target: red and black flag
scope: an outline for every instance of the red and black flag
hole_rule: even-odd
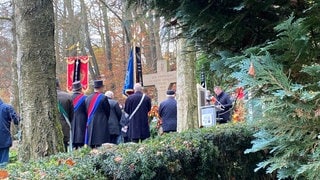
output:
[[[76,81],[80,81],[84,91],[88,89],[88,84],[89,78],[88,71],[89,65],[88,67],[89,57],[87,56],[75,56],[71,57],[68,57],[67,60],[67,89],[68,91],[72,91],[72,83]]]

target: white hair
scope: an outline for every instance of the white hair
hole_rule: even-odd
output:
[[[139,91],[143,91],[141,90],[143,89],[140,83],[136,83],[134,86],[134,90],[135,92]]]
[[[105,96],[110,97],[108,98],[113,98],[114,94],[112,91],[107,91],[106,93],[105,91]]]

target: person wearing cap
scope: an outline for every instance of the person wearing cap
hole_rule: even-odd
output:
[[[143,92],[143,88],[140,83],[136,83],[134,86],[134,94],[131,95],[126,99],[125,104],[124,111],[130,116],[128,117],[132,116],[128,123],[127,130],[128,139],[132,142],[136,142],[134,143],[140,142],[150,137],[150,131],[148,117],[148,113],[151,109],[151,100],[146,94],[145,96]]]
[[[60,114],[60,121],[62,128],[63,134],[63,138],[65,149],[65,151],[68,151],[68,145],[69,147],[73,144],[69,144],[71,143],[70,140],[72,140],[71,133],[71,124],[73,119],[74,113],[72,99],[71,94],[61,90],[60,83],[58,79],[56,79],[57,96],[58,102],[58,106]],[[69,148],[70,151],[73,148]]]
[[[114,99],[114,93],[111,91],[107,91],[105,94],[108,99],[110,106],[110,111],[109,124],[110,142],[114,144],[117,144],[117,141],[120,134],[120,120],[122,115],[122,111],[120,107],[118,102]]]
[[[175,132],[177,131],[177,102],[175,98],[175,91],[171,90],[169,90],[166,92],[167,98],[168,99],[166,99],[160,103],[159,110],[159,115],[162,120],[162,128],[164,133]]]
[[[73,146],[76,150],[84,145],[86,127],[87,117],[87,112],[85,102],[86,97],[87,97],[82,91],[82,85],[80,81],[77,81],[72,84],[72,90],[73,92],[72,96],[74,111],[74,117],[72,121],[72,128],[73,142]]]
[[[110,139],[109,128],[108,122],[110,114],[110,105],[108,99],[104,94],[104,88],[103,81],[101,80],[95,80],[94,83],[93,87],[95,92],[88,96],[85,102],[88,116],[86,128],[85,139],[85,144],[91,147],[91,148],[95,148],[99,147],[103,144],[106,143],[110,143]]]

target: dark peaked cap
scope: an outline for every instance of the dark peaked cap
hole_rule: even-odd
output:
[[[82,87],[81,83],[79,82],[81,81],[76,81],[72,83],[72,87],[74,91],[77,90],[81,89]]]
[[[95,88],[99,88],[104,86],[103,83],[103,81],[101,80],[95,80],[94,82],[94,86],[93,87]]]
[[[169,90],[165,93],[168,95],[174,95],[176,93],[172,90]]]

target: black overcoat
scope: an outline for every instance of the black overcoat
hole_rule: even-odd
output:
[[[163,131],[176,131],[177,129],[177,103],[174,97],[168,97],[168,98],[160,103],[159,110],[159,115],[162,120],[162,125]]]
[[[108,99],[104,94],[100,93],[101,99],[94,114],[93,113],[93,118],[90,124],[88,124],[87,131],[88,144],[86,145],[95,146],[99,146],[103,144],[104,143],[109,143],[110,141],[110,136],[109,132],[108,121],[110,113],[110,106],[108,100]],[[86,108],[88,113],[89,106],[95,93],[99,93],[95,92],[87,97],[86,102]]]
[[[79,106],[76,110],[75,107],[75,103],[73,103],[74,107],[74,117],[72,123],[72,129],[73,139],[73,143],[83,144],[85,139],[85,135],[87,119],[87,111],[86,107],[85,100],[87,97],[88,96],[84,95],[83,94],[84,100]],[[73,101],[79,96],[83,93],[77,92],[75,92],[72,96]]]
[[[146,94],[141,105],[139,108],[130,120],[129,122],[127,135],[128,134],[128,139],[142,139],[142,140],[150,137],[150,131],[148,119],[148,113],[151,109],[151,100]],[[131,95],[126,99],[125,106],[125,112],[130,115],[135,109],[138,105],[143,95],[143,93],[139,91]]]
[[[71,124],[74,116],[73,106],[71,94],[68,93],[64,91],[58,90],[57,91],[57,97],[59,102],[64,110],[67,114],[68,119]],[[64,137],[63,139],[65,143],[70,141],[70,127],[63,115],[61,111],[60,113],[60,122],[61,124]]]
[[[232,100],[230,98],[229,94],[225,93],[226,92],[222,92],[217,96],[217,100],[215,104],[216,105],[223,105],[224,107],[225,108],[221,111],[217,111],[217,116],[218,118],[222,118],[221,123],[225,123],[229,121],[230,121],[231,112],[232,104]]]
[[[110,106],[110,110],[109,125],[109,131],[110,135],[119,135],[120,133],[120,120],[122,115],[122,111],[120,107],[118,102],[116,100],[109,98],[108,98]]]

